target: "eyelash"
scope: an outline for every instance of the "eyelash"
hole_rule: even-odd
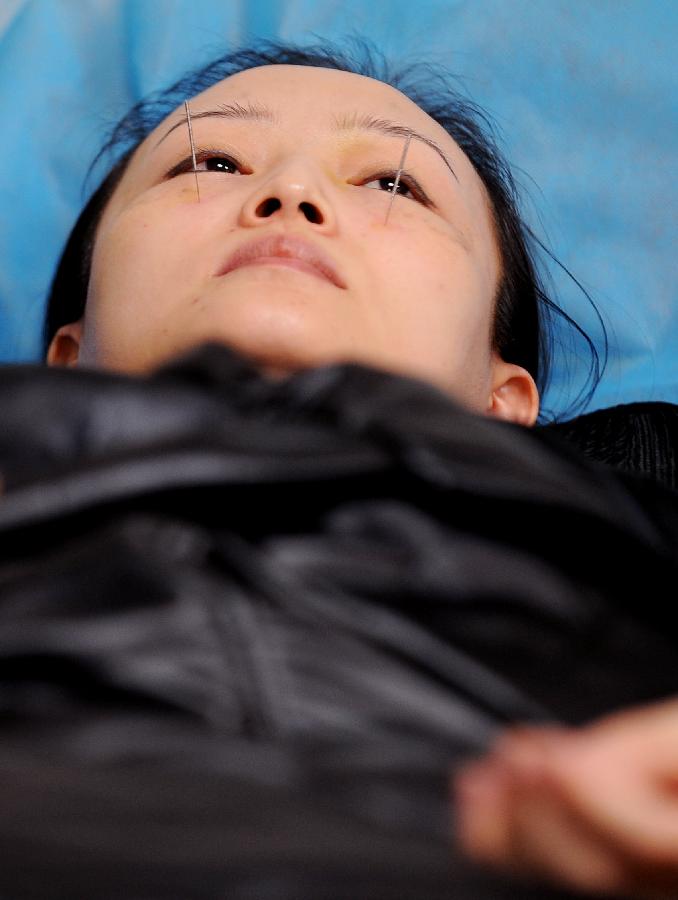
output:
[[[406,187],[412,194],[412,199],[428,207],[434,206],[432,202],[415,177],[403,169],[398,187]],[[223,159],[240,169],[245,167],[232,156],[217,150],[209,149],[196,150],[196,166],[211,159]],[[193,161],[192,156],[186,158],[170,169],[165,175],[165,179],[170,179],[178,175],[191,172],[193,168]],[[392,185],[398,172],[389,170],[373,174],[367,181],[390,179]],[[410,199],[399,192],[397,196],[405,196],[405,199]]]

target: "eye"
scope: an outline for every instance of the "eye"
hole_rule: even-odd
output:
[[[200,166],[204,163],[205,166],[204,171],[213,172],[220,172],[228,174],[233,174],[242,167],[238,162],[229,156],[222,154],[216,155],[210,151],[201,151],[196,153],[196,166]]]
[[[398,195],[408,197],[415,200],[427,206],[431,206],[431,201],[423,189],[419,184],[416,178],[403,170],[396,191]],[[397,172],[387,172],[374,175],[371,180],[363,183],[363,187],[376,182],[379,186],[378,189],[388,192],[392,192],[397,176]]]
[[[226,174],[234,174],[245,167],[231,156],[217,150],[196,148],[196,169],[201,172],[218,172]],[[181,174],[193,171],[193,156],[188,156],[167,172],[164,178],[169,179]]]

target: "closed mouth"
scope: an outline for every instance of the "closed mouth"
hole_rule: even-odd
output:
[[[237,249],[229,258],[223,267],[217,272],[218,277],[227,274],[235,269],[252,264],[286,265],[327,280],[345,290],[346,285],[329,258],[316,246],[296,236],[278,234],[268,236],[245,244]]]

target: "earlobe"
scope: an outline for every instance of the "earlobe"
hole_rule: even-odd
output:
[[[493,384],[487,407],[487,414],[492,416],[519,424],[529,426],[535,425],[539,410],[539,394],[534,380],[527,370],[517,365],[499,360],[495,368]]]
[[[72,367],[77,365],[80,352],[80,347],[82,339],[82,319],[60,327],[51,341],[46,358],[47,364],[51,366],[59,366]]]

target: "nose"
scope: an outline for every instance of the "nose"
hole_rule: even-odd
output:
[[[240,216],[242,225],[251,226],[270,222],[273,218],[290,224],[304,220],[329,231],[333,228],[335,218],[333,209],[320,183],[322,177],[311,165],[305,166],[298,164],[280,170],[252,192],[243,205]]]

